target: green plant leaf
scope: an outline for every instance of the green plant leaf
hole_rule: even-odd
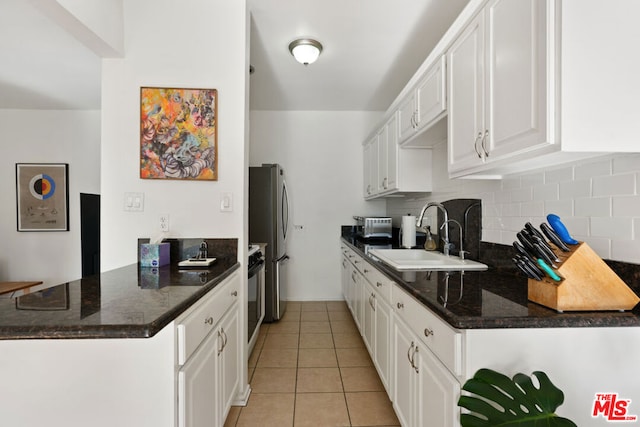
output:
[[[481,369],[470,379],[461,388],[474,395],[462,395],[458,401],[458,406],[466,409],[470,412],[461,414],[461,427],[577,427],[577,425],[568,419],[556,416],[555,411],[564,401],[564,393],[555,386],[544,372],[537,371],[532,374],[538,380],[539,388],[534,385],[531,377],[521,373],[516,374],[512,379],[501,373],[488,369]]]

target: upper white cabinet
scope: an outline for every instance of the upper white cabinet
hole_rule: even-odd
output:
[[[395,194],[402,192],[430,192],[432,187],[431,174],[431,150],[422,148],[418,149],[401,149],[398,144],[398,114],[392,114],[383,126],[374,133],[363,146],[364,174],[364,198],[368,199]]]
[[[640,148],[636,141],[640,130],[640,122],[629,118],[640,116],[640,81],[635,77],[640,70],[640,58],[633,53],[640,31],[633,18],[640,13],[640,2],[628,0],[613,3],[601,0],[490,0],[486,2],[472,1],[444,38],[452,38],[447,44],[448,122],[448,165],[450,177],[500,177],[506,174],[555,165],[611,152],[638,152]]]
[[[552,144],[547,137],[547,92],[548,88],[547,63],[547,3],[537,0],[492,0],[485,7],[470,23],[452,45],[447,54],[448,67],[449,118],[448,122],[449,174],[454,176],[469,169],[509,157],[515,153],[534,150]]]
[[[446,89],[445,80],[446,75],[445,56],[443,55],[438,61],[421,76],[414,89],[408,92],[404,99],[400,101],[398,108],[399,132],[399,138],[398,143],[402,146],[406,143],[410,146],[418,146],[423,145],[420,141],[415,144],[407,143],[422,130],[428,128],[445,115],[447,107]]]

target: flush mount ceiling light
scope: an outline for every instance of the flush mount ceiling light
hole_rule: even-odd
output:
[[[322,51],[323,47],[318,41],[307,38],[301,38],[290,43],[289,50],[296,60],[302,64],[308,65],[316,61]]]

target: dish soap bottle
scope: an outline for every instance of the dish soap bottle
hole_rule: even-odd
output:
[[[424,246],[425,250],[431,251],[436,250],[437,246],[435,240],[434,240],[430,230],[430,226],[426,226],[426,238]]]

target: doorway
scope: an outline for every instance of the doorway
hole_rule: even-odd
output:
[[[100,195],[92,194],[80,193],[81,234],[81,251],[82,277],[89,276],[100,272]]]

